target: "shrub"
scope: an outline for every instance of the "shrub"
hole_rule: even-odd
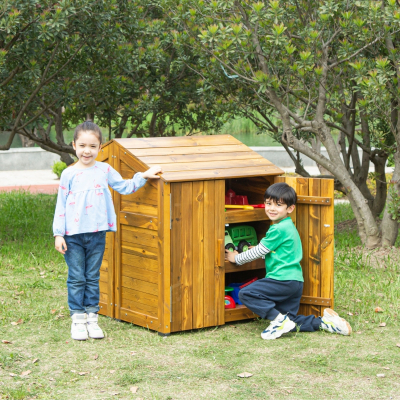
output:
[[[59,180],[61,176],[63,170],[67,168],[67,164],[61,161],[57,162],[54,162],[52,169],[53,173],[55,173],[57,176]]]

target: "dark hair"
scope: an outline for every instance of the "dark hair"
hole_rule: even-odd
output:
[[[264,195],[264,201],[269,200],[276,202],[282,202],[289,207],[296,204],[297,200],[297,196],[295,190],[286,183],[281,182],[272,185],[267,189]]]
[[[98,138],[100,142],[101,145],[102,141],[102,134],[100,129],[98,125],[93,122],[89,120],[82,123],[75,128],[74,135],[74,142],[76,142],[79,137],[80,133],[84,131],[89,131],[94,133]]]

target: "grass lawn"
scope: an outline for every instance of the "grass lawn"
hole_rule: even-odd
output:
[[[149,330],[100,316],[100,322],[107,335],[104,340],[80,342],[70,340],[66,285],[66,267],[62,256],[54,250],[51,226],[56,196],[15,193],[0,193],[0,399],[235,399],[400,399],[400,300],[400,270],[397,251],[367,253],[362,250],[353,225],[344,222],[354,217],[347,204],[336,205],[335,212],[339,228],[336,235],[335,274],[335,309],[352,324],[354,334],[348,338],[323,332],[289,334],[276,341],[263,341],[259,335],[268,323],[256,320],[177,334],[164,338]],[[243,372],[254,374],[249,378],[240,378],[236,375]],[[378,305],[384,312],[373,312]]]

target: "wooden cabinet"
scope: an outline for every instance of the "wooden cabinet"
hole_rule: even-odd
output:
[[[302,265],[305,278],[304,293],[300,313],[320,315],[324,307],[333,305],[333,180],[280,177],[283,171],[229,135],[192,137],[137,139],[117,139],[105,144],[97,160],[108,162],[126,179],[131,178],[134,173],[147,170],[150,166],[160,164],[164,170],[161,179],[150,181],[136,193],[126,196],[114,192],[113,197],[117,218],[117,233],[107,233],[107,246],[100,274],[100,313],[158,331],[162,334],[219,325],[232,321],[251,318],[256,316],[244,306],[226,310],[224,306],[224,289],[226,284],[243,281],[254,276],[265,277],[264,260],[257,260],[242,266],[236,266],[224,260],[224,238],[225,224],[245,223],[254,226],[260,240],[269,228],[269,222],[263,209],[225,211],[225,191],[230,188],[238,194],[247,195],[250,204],[262,203],[265,189],[276,181],[285,181],[296,189],[300,199],[295,212],[291,214],[302,239],[304,255]]]

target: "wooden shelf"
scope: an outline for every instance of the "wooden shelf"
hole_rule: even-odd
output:
[[[232,309],[225,309],[225,323],[233,321],[237,321],[246,319],[250,319],[258,317],[259,316],[255,314],[246,307],[247,306],[241,305],[236,305],[236,308]]]
[[[265,209],[242,210],[238,210],[230,210],[225,212],[225,223],[240,223],[245,222],[260,221],[269,220],[265,213]]]
[[[261,269],[265,269],[265,260],[260,258],[249,263],[244,264],[239,266],[228,261],[225,261],[225,273],[230,273],[244,271]]]

